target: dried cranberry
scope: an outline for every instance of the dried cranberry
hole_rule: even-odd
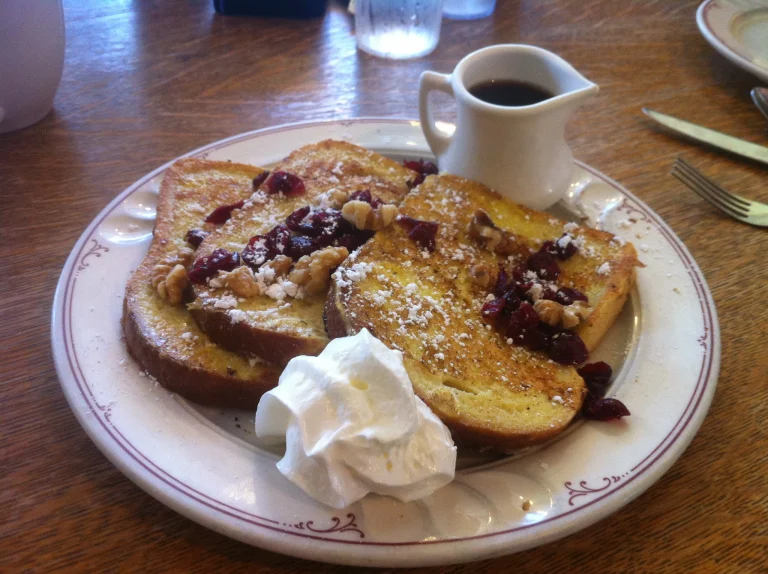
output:
[[[208,215],[205,221],[208,223],[222,224],[229,220],[234,210],[242,208],[245,202],[244,199],[235,203],[218,207]]]
[[[579,249],[573,241],[571,236],[565,233],[556,243],[558,253],[557,254],[558,258],[562,260],[566,260],[573,256]],[[566,243],[562,242],[565,237],[571,238]]]
[[[197,248],[210,233],[200,229],[190,229],[187,233],[185,237],[186,242],[193,246],[193,247]]]
[[[269,250],[266,245],[267,238],[263,235],[252,236],[246,247],[242,251],[241,256],[245,264],[256,270],[270,259],[269,254]]]
[[[575,289],[567,287],[561,287],[555,295],[554,300],[564,305],[571,305],[575,301],[581,301],[588,302],[587,296]]]
[[[523,345],[532,350],[542,350],[547,349],[550,344],[550,340],[546,332],[538,328],[537,329],[527,330],[524,335],[522,341]]]
[[[286,253],[291,237],[290,231],[286,225],[280,225],[275,227],[266,234],[254,236],[250,239],[246,247],[242,252],[242,258],[245,263],[255,270],[268,261],[272,260],[278,255]]]
[[[489,322],[493,322],[502,312],[504,310],[506,301],[502,298],[497,298],[490,301],[486,301],[483,305],[481,311],[481,315],[483,319]]]
[[[367,190],[360,190],[353,193],[350,197],[350,201],[356,200],[357,201],[362,201],[368,203],[375,209],[385,203],[382,200],[376,197],[372,196],[371,191]]]
[[[522,301],[514,290],[510,290],[502,295],[502,298],[505,302],[505,311],[510,312],[517,310],[521,304]]]
[[[417,172],[424,175],[434,175],[438,173],[438,167],[433,163],[428,161],[424,161],[422,158],[418,160],[404,160],[403,165],[407,168]]]
[[[417,172],[419,174],[413,179],[407,181],[407,185],[412,188],[421,184],[425,179],[427,175],[434,175],[438,173],[438,167],[433,163],[421,159],[419,160],[404,160],[403,165],[407,168]]]
[[[588,419],[602,421],[617,420],[625,416],[630,416],[630,412],[624,404],[620,400],[612,398],[601,398],[588,394],[583,404],[581,412],[584,417]]]
[[[517,282],[522,282],[526,281],[526,272],[528,271],[528,267],[524,264],[519,264],[513,268],[512,273],[512,278]]]
[[[285,225],[276,226],[266,234],[266,246],[269,252],[269,255],[268,259],[272,259],[281,254],[284,254],[288,246],[291,236],[289,228]]]
[[[539,322],[539,318],[532,306],[528,302],[524,302],[519,305],[517,309],[510,314],[507,321],[505,336],[512,339],[517,345],[525,345],[531,332],[536,330]]]
[[[372,196],[370,190],[361,190],[357,191],[350,195],[349,200],[352,201],[362,201],[370,204],[372,200]]]
[[[550,300],[554,301],[558,301],[557,297],[558,293],[548,286],[545,286],[542,291],[541,296],[542,299]]]
[[[233,253],[220,248],[213,251],[210,255],[198,259],[188,273],[189,280],[194,283],[204,284],[208,278],[213,277],[219,271],[230,271],[236,268],[240,263],[240,258],[237,252]]]
[[[573,256],[578,251],[577,247],[572,240],[563,243],[563,238],[566,237],[573,238],[568,234],[564,234],[556,241],[547,241],[542,244],[540,250],[549,254],[562,260],[566,260]]]
[[[313,211],[299,223],[298,230],[301,234],[313,237],[317,237],[323,235],[329,236],[333,238],[345,232],[351,231],[352,227],[343,217],[340,211],[333,209]]]
[[[436,249],[436,236],[438,228],[438,223],[419,220],[406,216],[400,216],[396,219],[402,226],[408,230],[408,237],[420,246],[432,252]]]
[[[288,245],[286,249],[286,254],[294,260],[299,260],[303,255],[308,255],[322,248],[319,241],[315,238],[299,235],[290,238]]]
[[[584,365],[576,371],[583,378],[591,394],[597,397],[604,397],[612,375],[612,368],[606,363],[601,361]]]
[[[349,233],[345,233],[334,240],[333,245],[340,247],[346,247],[350,253],[363,245],[374,235],[374,231],[357,231]]]
[[[570,365],[575,365],[580,364],[588,359],[588,350],[578,334],[572,331],[563,330],[552,336],[551,342],[548,350],[548,354],[551,359],[561,364]]]
[[[437,224],[430,222],[421,222],[408,233],[409,238],[428,251],[433,252],[436,248],[436,240]]]
[[[306,206],[296,210],[292,213],[286,218],[286,224],[289,229],[295,232],[299,232],[299,225],[310,212],[310,206]]]
[[[498,264],[499,270],[497,277],[495,286],[493,292],[496,297],[500,297],[508,290],[509,282],[509,277],[506,271],[501,263]]]
[[[560,270],[553,256],[545,251],[538,251],[530,256],[527,261],[528,268],[536,273],[541,278],[548,281],[554,281],[560,275]]]
[[[270,174],[270,171],[264,171],[258,175],[254,178],[252,182],[254,190],[257,190],[264,182]]]
[[[291,173],[282,171],[275,171],[266,181],[267,191],[271,194],[281,193],[288,197],[300,195],[305,192],[305,186],[302,180],[297,176]]]
[[[396,221],[408,231],[412,230],[420,221],[420,220],[408,216],[402,215],[397,215]]]

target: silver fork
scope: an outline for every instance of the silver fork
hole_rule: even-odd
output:
[[[754,226],[763,227],[768,227],[768,205],[755,201],[750,200],[727,191],[705,176],[683,159],[678,156],[670,173],[678,179],[703,199],[735,219]]]

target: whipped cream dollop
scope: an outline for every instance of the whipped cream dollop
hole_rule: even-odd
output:
[[[414,393],[411,382],[403,364],[402,352],[390,349],[364,329],[356,335],[332,340],[318,357],[300,356],[290,361],[281,376],[277,387],[264,395],[258,405],[255,421],[256,435],[266,442],[286,442],[286,454],[277,464],[278,469],[289,479],[318,501],[335,508],[344,508],[371,492],[407,501],[423,498],[451,481],[455,474],[456,452],[449,430]]]

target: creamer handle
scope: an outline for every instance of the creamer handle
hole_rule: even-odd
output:
[[[427,141],[432,151],[437,158],[439,164],[440,156],[446,151],[453,138],[435,127],[434,114],[429,102],[429,93],[434,90],[439,90],[455,98],[451,83],[451,76],[430,71],[425,71],[420,75],[419,94],[419,108],[421,127]]]

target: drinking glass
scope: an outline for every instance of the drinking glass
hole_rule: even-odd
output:
[[[491,15],[494,11],[497,0],[444,0],[443,5],[443,15],[447,18],[451,19],[466,20],[482,18]]]
[[[421,57],[433,51],[438,44],[442,14],[441,8],[442,0],[355,0],[355,21],[357,44],[360,50],[381,57],[395,59],[405,59]]]

